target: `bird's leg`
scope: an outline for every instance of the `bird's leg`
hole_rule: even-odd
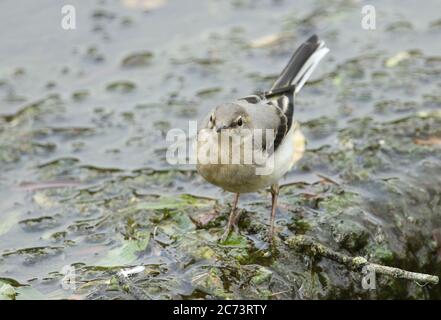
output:
[[[238,233],[239,233],[239,225],[238,227],[240,216],[242,211],[240,209],[236,214],[234,218],[234,220],[232,226],[233,227],[235,232]]]
[[[279,191],[279,185],[277,184],[275,184],[271,186],[272,204],[272,208],[271,213],[270,222],[269,241],[271,242],[273,241],[274,231],[274,226],[275,218],[276,214],[277,202]]]
[[[226,240],[231,230],[231,228],[235,220],[235,213],[236,209],[240,194],[236,192],[235,197],[233,203],[232,209],[229,216],[228,222],[225,229],[224,233],[221,239],[222,242]]]

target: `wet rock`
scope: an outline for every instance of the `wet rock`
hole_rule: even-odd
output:
[[[3,283],[0,279],[0,300],[15,300],[17,293],[13,286],[9,285],[11,284]]]
[[[232,296],[226,292],[225,293],[224,285],[221,278],[221,272],[216,268],[211,268],[203,273],[196,276],[192,280],[192,284],[200,290],[204,292],[217,298],[221,298],[226,299]]]
[[[367,251],[371,252],[370,255],[372,260],[386,265],[390,265],[394,264],[395,256],[391,249],[390,250],[386,244],[382,244],[380,245],[374,245],[369,247]]]
[[[269,281],[273,273],[272,271],[264,267],[260,267],[256,272],[256,274],[251,278],[251,282],[256,285],[259,285],[267,281]]]
[[[332,231],[334,240],[344,249],[348,250],[349,252],[354,253],[358,252],[364,248],[368,243],[369,238],[369,234],[366,230],[365,227],[358,223],[345,219],[347,220],[341,220],[340,223],[337,223],[332,226]]]

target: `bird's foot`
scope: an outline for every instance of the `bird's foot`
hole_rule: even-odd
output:
[[[274,244],[274,231],[272,227],[268,233],[268,241],[271,246],[275,245]]]
[[[238,215],[237,217],[235,214],[236,209],[240,194],[238,193],[237,193],[234,200],[231,212],[230,213],[226,227],[226,228],[220,240],[222,241],[220,242],[225,242],[228,237],[230,232],[232,228],[236,223],[238,219]]]
[[[240,231],[237,220],[234,220],[232,224],[228,226],[226,226],[225,230],[221,238],[221,242],[225,242],[232,231],[233,231],[238,234],[240,233]]]

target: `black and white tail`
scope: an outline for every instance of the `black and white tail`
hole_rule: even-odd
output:
[[[321,60],[329,51],[324,42],[319,40],[317,36],[313,35],[297,49],[280,75],[271,88],[267,93],[271,95],[273,93],[285,91],[287,93],[293,89],[294,93],[299,92]]]
[[[284,137],[291,129],[293,123],[294,107],[294,95],[299,92],[321,60],[329,51],[324,42],[319,40],[317,36],[313,35],[297,49],[284,69],[269,91],[264,92],[264,96],[274,105],[278,107],[282,112],[285,120],[279,128],[274,143],[276,149]]]

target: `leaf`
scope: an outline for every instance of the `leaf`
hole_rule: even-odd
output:
[[[165,222],[161,223],[160,228],[164,233],[170,236],[173,236],[179,233],[187,233],[194,230],[195,226],[193,222],[187,214],[179,212],[177,212],[172,215],[171,219]]]
[[[18,223],[19,219],[19,213],[14,211],[15,212],[11,212],[2,217],[0,224],[0,235],[6,234],[12,227]]]
[[[259,285],[270,279],[273,273],[270,269],[267,268],[262,266],[263,267],[259,267],[255,275],[251,278],[251,282],[255,285]]]
[[[144,251],[147,247],[150,239],[148,235],[146,238],[138,240],[124,240],[122,245],[109,251],[107,257],[98,262],[98,266],[120,266],[129,265],[136,261],[138,257],[137,253]]]
[[[194,229],[194,225],[192,221],[187,214],[181,213],[177,213],[177,214],[173,216],[173,219],[179,229],[185,231],[190,231]]]
[[[15,300],[17,293],[15,289],[12,285],[0,281],[0,300]]]
[[[234,246],[246,248],[248,246],[247,239],[239,234],[235,232],[231,232],[230,234],[223,244],[226,245],[230,246]]]
[[[22,284],[16,280],[11,278],[1,278],[0,276],[0,285],[1,283],[8,284],[14,287],[19,287],[24,286],[26,285]]]
[[[200,227],[203,227],[207,225],[212,221],[219,217],[220,213],[220,212],[214,209],[207,213],[207,212],[202,213],[190,218]]]

